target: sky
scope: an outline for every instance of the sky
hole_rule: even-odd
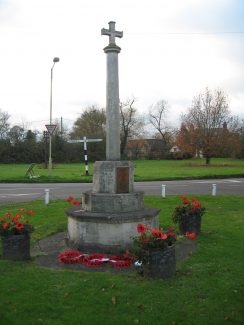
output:
[[[192,99],[207,87],[211,89],[222,89],[228,96],[230,111],[244,119],[244,0],[78,0],[0,0],[0,110],[10,113],[10,124],[24,126],[29,129],[45,130],[45,124],[49,124],[50,114],[50,89],[51,69],[54,57],[59,57],[60,61],[53,67],[53,91],[52,120],[63,120],[64,125],[71,126],[88,105],[106,106],[106,55],[102,49],[108,45],[108,37],[101,35],[101,28],[108,28],[108,21],[116,21],[116,30],[124,32],[123,38],[117,38],[115,43],[122,48],[119,57],[119,74],[120,98],[122,102],[132,97],[136,99],[135,106],[140,114],[146,116],[151,106],[162,100],[166,100],[169,106],[168,117],[169,121],[176,125],[180,123],[180,117],[191,105]]]

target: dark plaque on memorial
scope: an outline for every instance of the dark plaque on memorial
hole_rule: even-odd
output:
[[[117,167],[116,170],[116,193],[129,193],[129,167]]]

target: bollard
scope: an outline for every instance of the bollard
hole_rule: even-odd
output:
[[[44,201],[45,199],[45,205],[48,205],[49,203],[49,189],[45,189],[44,191],[45,191]]]
[[[162,197],[165,198],[166,196],[166,185],[162,185]]]
[[[216,184],[212,184],[212,196],[216,196]]]

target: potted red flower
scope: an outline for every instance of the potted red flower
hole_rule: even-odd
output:
[[[139,273],[152,277],[161,278],[165,278],[170,277],[174,275],[176,270],[175,249],[176,236],[174,232],[174,228],[169,228],[168,230],[160,229],[152,229],[148,226],[144,224],[138,224],[137,229],[139,235],[133,238],[134,246],[134,253],[138,259],[136,263],[138,267]]]
[[[34,214],[32,210],[27,210],[21,207],[16,214],[13,214],[8,212],[2,217],[0,217],[0,234],[2,242],[2,258],[6,259],[15,260],[24,260],[30,258],[30,234],[34,229],[29,220],[32,215]]]
[[[185,196],[181,196],[182,201],[182,205],[176,206],[172,215],[172,219],[174,223],[178,223],[179,225],[179,230],[180,234],[186,234],[186,232],[191,233],[199,234],[201,231],[201,218],[205,212],[205,207],[203,207],[201,202],[199,201],[194,197],[191,200]]]

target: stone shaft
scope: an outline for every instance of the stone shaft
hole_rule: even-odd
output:
[[[120,38],[123,37],[123,32],[115,31],[115,22],[111,21],[109,23],[109,29],[102,29],[100,34],[109,36],[109,45],[103,49],[107,56],[107,71],[106,94],[106,157],[107,161],[120,161],[120,123],[119,100],[119,84],[118,61],[118,55],[121,49],[116,45],[115,38],[118,37]]]
[[[108,45],[104,50],[107,55],[107,71],[106,94],[106,159],[109,161],[116,161],[120,160],[120,124],[119,101],[119,88],[118,65],[118,53],[120,52],[120,48],[115,45]]]

